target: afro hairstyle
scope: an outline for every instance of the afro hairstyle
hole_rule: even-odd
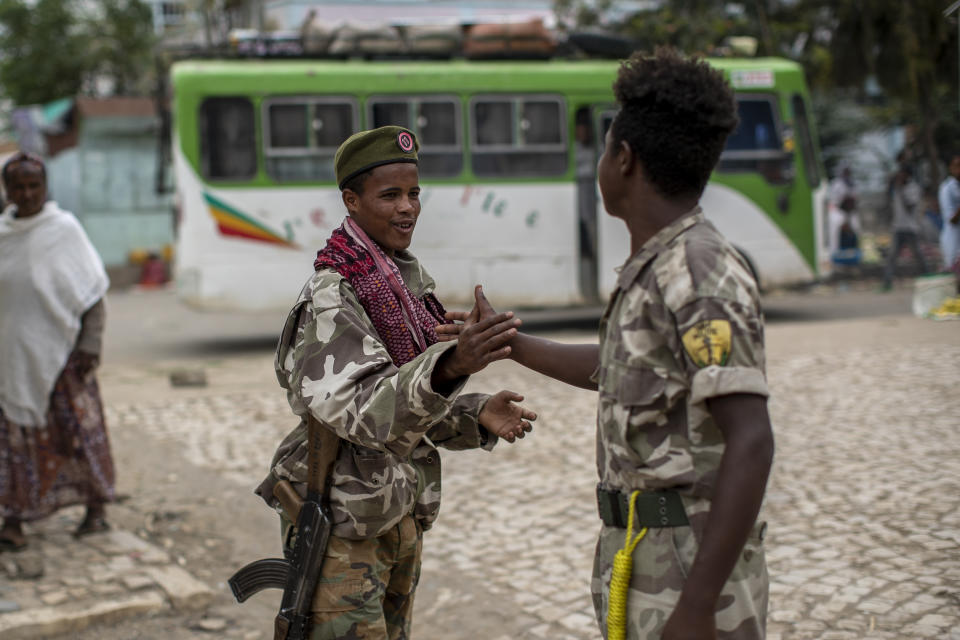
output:
[[[642,52],[636,52],[622,63],[613,87],[616,98],[621,108],[612,125],[611,135],[614,145],[626,142],[643,167],[645,174],[657,192],[668,198],[700,196],[722,151],[728,136],[738,125],[737,110],[733,92],[721,73],[700,58],[683,56],[674,49],[661,47],[652,56]]]

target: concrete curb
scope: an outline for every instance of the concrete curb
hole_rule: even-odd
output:
[[[176,564],[165,551],[129,531],[117,529],[75,540],[54,522],[40,524],[26,552],[0,554],[0,573],[6,572],[9,582],[4,581],[0,594],[9,608],[7,613],[0,613],[0,638],[11,640],[67,635],[93,625],[109,623],[123,618],[172,609],[179,611],[201,611],[213,601],[215,594],[210,587]]]
[[[86,606],[38,607],[0,615],[0,636],[6,640],[16,640],[38,638],[79,630],[94,624],[105,623],[125,617],[146,613],[164,608],[166,604],[165,598],[158,591],[150,591],[107,601],[95,602]]]

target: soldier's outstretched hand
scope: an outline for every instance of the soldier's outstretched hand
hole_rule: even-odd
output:
[[[484,428],[511,443],[517,438],[523,438],[527,432],[532,430],[531,422],[537,418],[536,413],[515,403],[523,402],[523,396],[509,390],[502,390],[490,398],[485,404],[479,415],[478,421]]]
[[[484,296],[481,285],[476,285],[475,290],[475,305],[459,328],[458,343],[447,364],[448,371],[456,376],[470,375],[481,370],[491,362],[509,357],[511,350],[507,343],[517,335],[517,329],[522,322],[515,317],[512,312],[496,313]]]

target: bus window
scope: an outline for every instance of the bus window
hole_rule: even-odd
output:
[[[778,119],[776,115],[776,97],[753,95],[748,97],[739,95],[737,99],[739,122],[737,129],[728,137],[726,145],[716,169],[720,172],[752,172],[761,173],[770,183],[779,184],[790,182],[793,177],[791,154],[784,151]]]
[[[308,138],[308,108],[306,104],[272,105],[269,110],[269,126],[271,146],[275,148],[297,148],[307,146],[305,142]]]
[[[264,102],[265,115],[264,150],[267,174],[279,182],[298,181],[331,181],[335,179],[333,161],[337,147],[356,130],[355,106],[351,101],[344,99],[277,98]]]
[[[521,137],[525,145],[547,144],[562,145],[563,141],[560,104],[553,102],[538,102],[531,101],[523,103],[521,119]]]
[[[472,158],[474,173],[479,176],[492,176],[528,177],[562,175],[567,171],[568,153],[566,145],[566,120],[565,105],[561,97],[492,96],[475,98],[471,104]]]
[[[215,180],[239,180],[252,178],[256,174],[257,164],[255,141],[254,109],[252,104],[246,97],[218,97],[205,99],[200,108],[199,128],[201,169],[203,177]]]
[[[818,162],[806,110],[806,106],[802,96],[795,93],[791,100],[793,108],[795,122],[800,142],[807,179],[809,186],[814,188],[820,184],[820,175]]]
[[[371,98],[369,102],[370,123],[372,127],[391,125],[403,126],[415,132],[421,145],[418,155],[420,174],[426,177],[446,177],[458,175],[462,172],[463,161],[460,140],[460,104],[456,98],[436,97],[421,97],[399,98],[393,97],[389,99]]]
[[[371,100],[372,119],[371,126],[373,128],[389,125],[401,126],[409,129],[411,127],[410,116],[410,105],[406,102],[383,102]]]

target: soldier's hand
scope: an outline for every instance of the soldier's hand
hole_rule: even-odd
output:
[[[715,615],[712,609],[704,611],[685,607],[679,603],[668,619],[661,636],[662,640],[716,640],[717,636]]]
[[[446,311],[445,318],[449,323],[438,325],[435,328],[439,342],[451,341],[457,339],[463,326],[462,323],[466,321],[469,316],[469,312],[459,311]]]
[[[523,438],[526,433],[532,430],[530,422],[535,420],[537,416],[535,412],[526,409],[516,403],[523,401],[523,396],[511,391],[503,390],[491,397],[484,405],[479,415],[478,421],[484,428],[511,443],[517,438]]]
[[[459,329],[458,343],[446,364],[447,372],[455,378],[476,373],[492,362],[509,356],[511,349],[507,344],[516,334],[521,321],[513,317],[513,312],[496,313],[485,298],[481,285],[476,285],[475,290],[475,305]]]

